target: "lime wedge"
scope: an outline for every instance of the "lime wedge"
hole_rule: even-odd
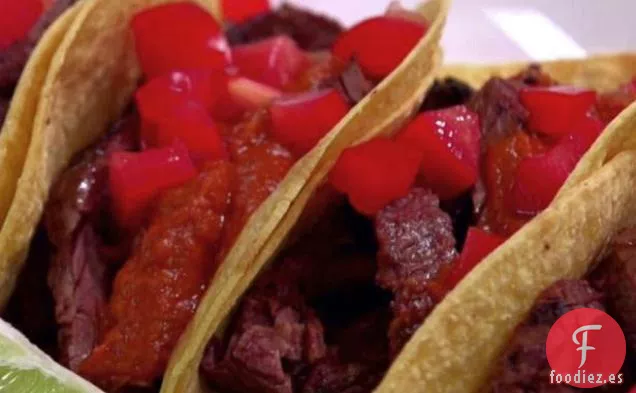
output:
[[[72,372],[61,366],[27,340],[24,336],[5,321],[0,320],[0,393],[103,393],[102,391]]]

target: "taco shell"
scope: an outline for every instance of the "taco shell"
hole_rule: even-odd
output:
[[[383,382],[376,388],[378,392],[420,391],[425,392],[476,392],[489,374],[487,365],[492,363],[514,328],[534,302],[537,294],[556,279],[582,275],[604,246],[636,211],[636,207],[625,209],[625,205],[636,200],[628,191],[636,185],[636,152],[627,152],[619,155],[568,192],[520,231],[482,263],[431,314],[424,325],[393,363]],[[163,389],[167,392],[186,385],[188,393],[203,391],[198,375],[198,368],[205,345],[212,335],[221,333],[231,311],[252,281],[285,244],[287,238],[302,222],[304,210],[308,205],[314,192],[323,184],[330,169],[343,149],[382,134],[390,134],[396,128],[386,127],[361,135],[337,138],[320,159],[303,189],[290,206],[269,240],[250,264],[243,264],[243,270],[234,270],[238,264],[226,264],[219,272],[205,298],[198,313],[179,346],[180,355],[174,356]],[[617,56],[598,60],[551,63],[545,69],[564,83],[577,83],[601,89],[609,89],[627,81],[636,71],[630,56]],[[582,75],[593,75],[598,63],[607,68],[613,59],[628,59],[627,64],[620,61],[613,78],[584,80]],[[604,134],[620,133],[623,122],[615,121]],[[566,64],[569,69],[579,73],[551,71],[562,69],[555,64]],[[526,65],[517,65],[509,71],[510,75],[519,71]]]
[[[140,74],[128,21],[138,10],[174,0],[134,0],[123,2],[108,0],[91,0],[79,10],[53,58],[36,109],[31,141],[28,147],[24,168],[17,182],[15,197],[8,211],[5,224],[0,233],[0,306],[7,302],[28,251],[30,242],[40,218],[52,183],[67,166],[74,155],[94,142],[123,111],[139,81]],[[256,274],[273,253],[271,244],[283,239],[295,220],[283,220],[287,215],[299,215],[303,208],[295,202],[299,197],[312,194],[305,191],[307,182],[351,142],[393,129],[406,121],[419,106],[441,63],[441,53],[438,45],[449,6],[449,0],[432,0],[419,9],[431,23],[427,33],[401,65],[352,110],[314,149],[297,162],[277,189],[251,217],[223,263],[182,343],[175,352],[171,367],[165,377],[163,391],[174,392],[200,391],[196,374],[205,343],[231,309]],[[216,0],[195,1],[218,17],[220,6]]]
[[[0,229],[5,219],[8,211],[14,199],[18,180],[23,169],[29,145],[31,141],[33,125],[37,106],[40,100],[40,93],[53,57],[66,32],[70,27],[82,4],[78,3],[61,15],[42,38],[32,54],[22,73],[19,83],[13,95],[10,107],[0,133],[0,188]],[[4,285],[0,285],[0,308],[1,310],[7,295]],[[0,263],[0,276],[9,275],[2,263]]]
[[[440,392],[477,392],[488,379],[494,363],[519,323],[523,321],[540,293],[557,280],[581,278],[603,253],[608,243],[620,230],[633,224],[636,211],[636,149],[636,105],[631,105],[612,122],[581,160],[551,205],[484,260],[436,307],[396,360],[377,390],[383,392],[415,391]],[[581,61],[562,61],[545,64],[544,69],[550,76],[561,82],[605,90],[613,88],[632,79],[636,71],[636,55],[618,55],[599,57]],[[450,66],[442,71],[442,75],[456,77],[476,86],[486,81],[490,75],[510,76],[520,71],[524,65],[514,64],[480,69],[463,66]]]
[[[277,254],[301,217],[315,190],[323,184],[330,169],[345,148],[383,134],[391,134],[407,121],[420,105],[428,88],[432,85],[435,73],[441,64],[442,54],[438,45],[450,4],[449,0],[432,0],[420,6],[417,10],[432,23],[424,38],[396,70],[350,112],[342,122],[296,165],[278,189],[251,218],[233,250],[229,254],[217,272],[201,303],[197,312],[180,341],[173,355],[164,378],[162,392],[182,391],[187,393],[204,391],[204,384],[199,377],[199,366],[206,344],[212,336],[221,332],[232,311],[255,278]]]

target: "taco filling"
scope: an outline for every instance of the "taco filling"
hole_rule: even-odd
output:
[[[598,94],[594,91],[559,85],[535,65],[511,79],[493,78],[476,92],[453,78],[436,83],[429,92],[419,115],[392,138],[379,137],[345,150],[330,173],[329,182],[319,192],[320,203],[309,204],[316,210],[308,212],[315,224],[298,236],[273,264],[259,276],[240,301],[225,330],[210,340],[199,371],[213,391],[278,393],[345,392],[372,392],[394,359],[437,304],[477,264],[549,203],[576,163],[600,133],[620,102],[624,106],[636,97],[630,84],[613,93]]]
[[[51,1],[37,0],[22,0],[18,1],[5,1],[0,7],[1,20],[0,25],[0,125],[4,121],[12,96],[21,74],[32,52],[48,27],[67,9],[78,0],[55,0]]]
[[[611,244],[609,255],[605,258],[581,280],[559,280],[541,293],[525,321],[518,326],[507,347],[501,355],[493,371],[493,377],[484,391],[495,392],[576,392],[586,390],[565,384],[557,384],[550,379],[551,368],[546,357],[546,342],[550,329],[559,318],[570,311],[581,308],[592,308],[606,312],[618,322],[625,335],[627,343],[627,357],[622,369],[615,377],[613,383],[594,389],[609,392],[630,392],[635,381],[634,366],[636,352],[636,305],[634,294],[636,287],[636,229],[631,228],[618,235]]]
[[[328,18],[286,5],[222,29],[210,14],[190,3],[176,3],[149,8],[134,15],[131,25],[144,78],[127,112],[97,144],[78,155],[52,188],[39,237],[33,244],[30,259],[8,311],[8,318],[66,366],[111,392],[133,387],[153,388],[162,376],[174,346],[190,320],[214,272],[234,244],[250,216],[277,187],[291,167],[407,56],[428,29],[426,21],[386,15],[368,19],[346,31]],[[36,295],[33,274],[48,269],[48,280],[58,337],[56,346],[47,341],[48,326],[29,316],[28,298]],[[378,36],[401,41],[390,53],[369,52],[368,39]]]

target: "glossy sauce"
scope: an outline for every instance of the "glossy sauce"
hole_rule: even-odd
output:
[[[518,214],[509,206],[508,199],[514,186],[518,165],[523,159],[541,154],[547,150],[546,144],[539,138],[522,130],[517,130],[512,133],[490,143],[483,157],[482,172],[487,195],[483,213],[478,224],[481,228],[501,236],[507,237],[513,234],[533,217]]]
[[[220,128],[230,156],[230,160],[207,163],[198,177],[184,185],[162,193],[148,221],[150,225],[139,234],[131,256],[116,276],[106,318],[109,328],[100,343],[89,357],[81,364],[80,373],[101,386],[113,390],[127,385],[150,386],[162,376],[171,353],[194,313],[209,281],[217,267],[236,240],[251,215],[274,191],[298,158],[269,136],[270,122],[268,111],[262,110],[247,114],[239,124],[226,124]],[[295,88],[312,89],[319,84],[319,79],[332,77],[336,67],[317,65],[309,69],[299,80]]]

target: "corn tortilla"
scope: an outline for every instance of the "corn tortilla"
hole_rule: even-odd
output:
[[[137,11],[159,4],[175,2],[179,0],[131,0],[123,2],[108,0],[87,0],[76,15],[53,57],[35,109],[31,140],[29,144],[23,169],[17,181],[14,200],[7,213],[6,222],[0,232],[0,305],[5,304],[15,285],[15,281],[24,263],[34,231],[40,219],[51,187],[55,179],[67,166],[73,156],[97,140],[120,115],[131,98],[140,78],[140,72],[129,22]],[[225,305],[231,307],[237,299],[238,287],[247,285],[236,272],[254,272],[255,259],[261,252],[319,165],[323,165],[327,150],[342,149],[350,142],[403,124],[419,106],[441,62],[439,43],[450,0],[432,0],[419,9],[432,22],[427,33],[400,66],[369,94],[309,153],[294,166],[277,189],[250,218],[222,266],[183,342],[176,351],[165,379],[163,391],[199,391],[195,359],[201,355],[206,340],[225,314]],[[197,0],[196,2],[218,17],[220,6],[217,0]]]

